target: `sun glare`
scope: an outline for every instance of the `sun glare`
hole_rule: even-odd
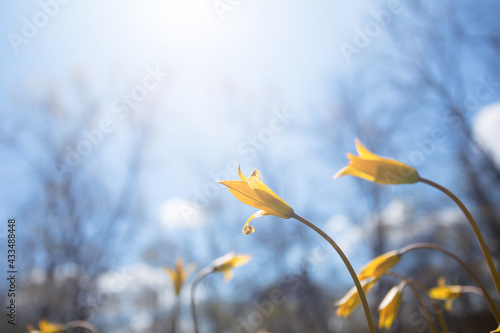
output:
[[[154,28],[174,39],[178,39],[187,42],[202,38],[216,28],[218,23],[216,14],[211,6],[209,2],[201,0],[156,0],[147,3],[148,17],[150,23],[154,25]]]

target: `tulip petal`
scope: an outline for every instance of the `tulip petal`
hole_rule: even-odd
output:
[[[227,282],[232,279],[233,275],[232,271],[230,270],[226,270],[224,273],[224,281]]]
[[[360,139],[355,138],[356,149],[360,157],[364,159],[373,160],[381,160],[384,159],[376,155],[371,152],[365,147],[363,146],[359,140]]]
[[[247,182],[239,181],[219,181],[219,183],[226,186],[234,196],[242,202],[253,207],[264,210],[267,206],[258,195],[256,195],[252,188],[251,188]]]
[[[420,179],[417,170],[410,166],[398,161],[381,157],[371,152],[362,145],[360,141],[356,139],[356,146],[359,156],[348,153],[349,165],[340,170],[335,174],[334,179],[344,175],[351,175],[381,184],[411,184],[419,181]]]
[[[338,316],[343,316],[348,317],[354,310],[361,302],[360,296],[358,292],[356,287],[352,287],[343,298],[333,304],[338,307],[336,312]],[[368,279],[360,282],[363,290],[366,295],[378,280],[379,279]]]
[[[248,184],[253,190],[261,199],[260,201],[265,202],[267,207],[269,207],[264,209],[273,215],[284,218],[290,218],[293,214],[293,209],[282,199],[265,184],[260,178],[260,174],[256,168],[248,179]]]
[[[242,181],[244,182],[248,182],[246,177],[243,174],[240,168],[240,165],[238,165],[238,174],[241,180]]]
[[[264,190],[258,189],[254,189],[255,194],[259,196],[262,201],[266,202],[266,206],[265,210],[272,215],[274,215],[279,217],[288,219],[292,216],[294,212],[292,208],[285,202],[280,198],[274,194],[272,194]]]
[[[244,265],[250,261],[252,257],[251,255],[238,255],[234,257],[233,262],[233,267],[239,267]]]
[[[376,278],[380,277],[386,273],[390,269],[398,263],[401,257],[398,251],[393,250],[383,254],[375,258],[363,267],[360,271],[357,278],[361,281],[371,277]]]
[[[172,269],[167,267],[168,268],[164,268],[165,270],[169,275],[173,282],[174,281],[175,281],[177,277],[177,275],[176,271]]]
[[[218,258],[212,262],[212,272],[219,272],[224,273],[224,281],[229,281],[232,277],[232,269],[246,264],[250,260],[252,256],[250,255],[235,255],[234,252],[231,252],[219,258]]]
[[[253,170],[251,175],[256,176],[261,179],[263,178],[260,172],[256,169]]]
[[[50,322],[46,320],[42,320],[39,322],[39,326],[40,332],[48,333],[52,333],[61,332],[62,330],[61,326],[57,324],[50,323]]]
[[[380,313],[379,322],[379,328],[385,327],[385,328],[389,329],[394,321],[396,317],[402,299],[401,286],[395,286],[388,292],[380,304],[378,309]]]
[[[251,215],[244,225],[243,229],[242,230],[245,235],[248,235],[254,232],[255,230],[255,228],[254,227],[249,225],[249,222],[254,219],[262,216],[269,215],[273,215],[263,210],[261,210]]]
[[[375,178],[376,178],[378,171],[378,167],[380,166],[381,162],[379,161],[369,160],[353,155],[352,155],[348,158],[350,158],[350,165],[364,173],[365,173]]]
[[[375,177],[372,175],[366,173],[359,169],[358,169],[351,164],[349,164],[349,165],[343,168],[336,173],[333,178],[336,179],[342,176],[349,175],[355,176],[361,178],[371,181],[375,181]]]

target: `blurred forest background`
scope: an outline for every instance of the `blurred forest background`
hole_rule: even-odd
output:
[[[273,333],[366,332],[366,324],[360,308],[349,319],[336,317],[334,303],[353,286],[346,269],[328,244],[298,222],[266,216],[253,222],[257,232],[245,237],[240,230],[254,209],[239,202],[213,180],[236,179],[238,162],[246,175],[258,167],[266,183],[298,212],[324,229],[343,248],[357,270],[374,256],[419,241],[434,242],[447,248],[472,266],[492,292],[492,282],[468,223],[453,202],[434,189],[423,185],[381,186],[350,177],[332,181],[334,173],[348,162],[344,152],[353,151],[355,136],[376,153],[398,159],[417,168],[421,175],[447,186],[464,201],[478,221],[497,264],[500,259],[500,101],[500,3],[494,0],[470,1],[356,1],[351,3],[235,1],[105,1],[101,3],[39,0],[19,3],[3,1],[0,5],[2,43],[0,58],[2,65],[0,112],[0,216],[5,223],[0,232],[1,258],[6,258],[7,218],[17,219],[18,325],[14,328],[0,320],[1,332],[25,332],[26,325],[44,318],[57,323],[86,318],[102,332],[169,332],[175,296],[164,266],[173,267],[177,257],[200,268],[231,250],[254,255],[251,263],[234,271],[234,279],[224,284],[222,276],[210,275],[200,284],[197,297],[201,332],[257,332],[262,329]],[[456,263],[439,253],[423,251],[407,254],[394,271],[420,279],[431,288],[442,275],[451,283],[471,285],[475,284]],[[484,299],[468,294],[455,301],[453,311],[445,314],[451,332],[487,332],[497,327]],[[392,332],[425,332],[429,329],[413,295],[406,293]],[[181,295],[180,332],[193,332],[188,302],[191,277]],[[369,295],[373,310],[397,280],[385,277]],[[0,302],[7,305],[6,278],[1,278]],[[270,302],[274,290],[283,292],[282,302]]]

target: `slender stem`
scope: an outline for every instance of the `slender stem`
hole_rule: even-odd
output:
[[[439,303],[434,299],[430,297],[428,293],[428,289],[422,282],[417,279],[411,277],[410,281],[424,291],[433,306],[438,318],[442,331],[443,332],[449,332],[443,313],[442,309]]]
[[[420,249],[425,249],[436,250],[441,252],[452,258],[460,264],[468,273],[473,279],[477,285],[482,291],[484,296],[490,307],[496,320],[500,325],[500,315],[491,297],[488,293],[485,287],[479,279],[474,272],[464,261],[454,254],[442,247],[438,245],[430,243],[415,243],[407,246],[401,249],[400,252],[401,255],[410,251]]]
[[[64,330],[67,330],[73,328],[80,327],[78,328],[83,328],[93,333],[98,333],[97,329],[90,323],[88,321],[80,320],[76,320],[68,322],[64,326]]]
[[[473,230],[474,233],[478,241],[491,274],[498,295],[500,298],[500,277],[495,267],[492,257],[484,239],[477,224],[473,218],[471,214],[462,202],[450,191],[444,187],[436,183],[424,178],[420,178],[420,181],[433,187],[441,191],[450,197],[460,208],[466,217]]]
[[[177,331],[177,319],[179,312],[180,303],[180,299],[179,295],[176,295],[176,296],[173,313],[172,322],[172,333],[176,333]]]
[[[481,289],[474,286],[463,286],[462,288],[462,292],[465,293],[471,293],[481,296],[485,295]]]
[[[335,250],[341,258],[348,270],[353,280],[361,300],[366,318],[368,323],[370,333],[376,333],[375,327],[368,303],[364,291],[358,278],[354,270],[347,257],[336,243],[322,230],[311,222],[300,216],[294,213],[291,217],[301,222],[315,231],[325,239]]]
[[[199,333],[197,323],[197,318],[195,304],[195,290],[197,285],[204,277],[213,272],[213,266],[208,266],[198,272],[192,285],[191,292],[191,304],[192,316],[194,328],[195,333]]]
[[[449,331],[444,317],[443,312],[441,307],[437,301],[433,299],[431,299],[431,302],[438,317],[439,322],[441,327],[441,331],[444,332],[448,333]]]
[[[420,305],[424,312],[430,328],[431,333],[437,333],[436,328],[432,320],[432,318],[429,311],[427,307],[423,301],[416,287],[410,282],[408,285],[411,288],[415,295]]]
[[[420,280],[413,278],[409,278],[410,282],[417,286],[424,291],[433,306],[436,313],[442,330],[440,331],[445,332],[449,332],[442,310],[438,302],[430,297],[428,293],[428,289]]]
[[[427,307],[423,301],[419,293],[417,288],[414,286],[420,284],[418,280],[410,278],[408,278],[390,270],[386,275],[392,276],[397,278],[402,281],[400,286],[400,290],[404,288],[405,286],[409,286],[412,290],[415,295],[420,306],[424,312],[431,332],[436,333],[436,329],[429,311]],[[423,290],[426,290],[425,285]]]

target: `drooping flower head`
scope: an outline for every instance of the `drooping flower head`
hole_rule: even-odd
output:
[[[247,179],[242,173],[238,165],[238,174],[241,180],[242,181],[217,181],[221,184],[226,186],[234,196],[242,202],[253,207],[260,209],[260,210],[252,215],[246,222],[243,228],[243,233],[247,235],[252,233],[255,231],[254,227],[249,226],[249,222],[255,218],[267,215],[273,215],[279,217],[288,219],[294,215],[294,210],[282,199],[275,193],[262,181],[262,177],[259,171],[255,169]]]
[[[358,139],[355,139],[358,156],[348,153],[349,165],[343,168],[336,173],[333,178],[335,179],[345,175],[350,175],[358,177],[381,184],[411,184],[419,181],[420,178],[416,169],[398,161],[381,157],[372,153],[362,145]]]
[[[362,268],[358,276],[358,280],[364,280],[368,278],[379,278],[385,274],[390,269],[398,263],[401,257],[401,255],[398,251],[394,250],[381,255],[375,258]]]
[[[465,291],[463,286],[457,285],[447,285],[444,278],[440,277],[438,280],[438,286],[429,290],[429,296],[434,299],[443,300],[445,301],[445,308],[447,311],[451,311],[452,305],[453,300],[463,295]]]
[[[343,298],[336,302],[334,305],[339,307],[336,312],[338,316],[345,316],[345,317],[349,316],[352,312],[361,302],[359,294],[356,287],[352,287]],[[372,278],[361,281],[361,285],[363,290],[366,295],[378,280]]]
[[[403,283],[390,289],[380,304],[378,309],[380,313],[379,322],[379,328],[385,327],[385,328],[389,329],[394,321],[400,306],[402,298],[402,290],[406,284],[404,281]]]
[[[179,295],[181,290],[184,283],[192,272],[195,267],[195,264],[190,264],[184,268],[182,259],[177,259],[175,268],[166,267],[165,270],[169,275],[172,281],[176,295]]]
[[[38,324],[39,329],[37,330],[33,327],[34,326],[28,325],[27,329],[29,333],[56,333],[63,332],[63,328],[62,325],[58,324],[52,323],[46,320],[40,320]]]
[[[233,252],[231,252],[213,261],[211,265],[212,267],[212,272],[219,272],[224,273],[224,281],[228,281],[232,278],[233,274],[232,273],[232,269],[238,267],[242,266],[246,264],[251,260],[252,256],[245,254],[237,255]]]

